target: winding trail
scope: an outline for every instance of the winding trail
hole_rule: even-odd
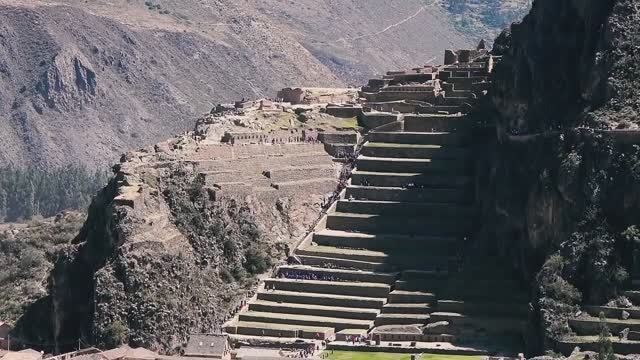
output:
[[[419,15],[426,10],[427,6],[422,6],[413,14],[402,20],[398,22],[388,26],[382,30],[369,34],[362,35],[354,37],[347,37],[349,38],[342,37],[334,42],[344,42],[358,40],[365,38],[373,37],[378,36],[394,28],[398,27],[411,20],[415,18]]]

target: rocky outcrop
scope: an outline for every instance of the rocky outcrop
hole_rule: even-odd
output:
[[[637,146],[629,145],[638,141],[621,141],[622,137],[634,138],[634,133],[613,132],[609,130],[636,128],[639,97],[629,89],[638,88],[638,21],[640,14],[636,0],[580,1],[538,0],[523,21],[514,25],[496,40],[493,53],[503,56],[495,71],[489,109],[482,115],[496,118],[495,140],[485,151],[485,161],[480,167],[479,186],[485,217],[483,224],[485,245],[503,254],[524,280],[533,284],[532,291],[536,298],[538,344],[531,344],[538,350],[554,345],[543,340],[557,339],[570,333],[566,320],[579,302],[602,303],[620,294],[621,285],[633,267],[630,254],[637,235],[640,183],[637,174],[640,159]],[[545,262],[545,271],[536,276]]]
[[[637,72],[638,46],[636,41],[638,13],[636,2],[607,0],[582,2],[568,1],[550,2],[537,0],[531,12],[522,22],[513,25],[509,35],[503,33],[497,42],[497,49],[504,57],[495,74],[494,101],[502,119],[498,122],[500,133],[525,134],[583,126],[603,128],[625,128],[630,126],[637,114],[637,98],[630,89],[637,88],[638,82]],[[506,49],[503,42],[510,42],[510,46]]]
[[[91,97],[96,95],[97,85],[96,72],[92,69],[90,61],[84,57],[80,51],[66,51],[58,54],[42,74],[39,81],[35,87],[45,104],[51,109],[68,110],[73,107],[82,106],[83,102],[90,101]],[[42,107],[39,107],[40,111],[42,114]]]
[[[325,151],[322,143],[291,135],[290,142],[248,143],[234,146],[205,131],[180,136],[154,146],[125,154],[114,168],[114,177],[94,199],[84,226],[72,244],[60,254],[49,278],[48,296],[29,308],[18,324],[15,336],[27,344],[54,344],[46,350],[59,351],[72,347],[79,341],[105,347],[119,345],[122,341],[167,353],[176,353],[191,333],[219,331],[222,324],[255,289],[258,276],[269,271],[289,255],[289,249],[306,234],[319,218],[324,206],[337,189],[341,168]],[[259,119],[254,130],[271,128],[280,118],[277,113],[253,109],[244,115],[235,112],[208,119],[207,124],[217,123],[225,129],[254,134],[242,118]],[[280,112],[295,118],[295,112]]]

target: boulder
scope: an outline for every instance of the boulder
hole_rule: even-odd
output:
[[[432,323],[425,325],[423,329],[423,334],[441,334],[446,333],[448,332],[450,323],[447,321],[440,321]]]
[[[621,313],[621,320],[626,320],[630,318],[630,313],[624,310],[622,310]]]
[[[622,340],[627,340],[630,330],[629,328],[624,328],[619,334],[619,339]]]

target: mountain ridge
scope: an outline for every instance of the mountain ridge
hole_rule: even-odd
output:
[[[0,114],[0,130],[5,135],[5,146],[0,152],[0,162],[16,165],[61,166],[73,161],[96,167],[111,163],[124,151],[160,141],[168,135],[190,130],[194,119],[209,111],[216,103],[256,97],[273,97],[278,89],[288,86],[318,86],[339,87],[362,83],[374,74],[395,68],[408,68],[439,59],[443,47],[468,47],[477,41],[476,34],[459,32],[445,7],[418,0],[391,3],[379,0],[346,2],[327,1],[294,3],[280,0],[269,0],[258,3],[219,1],[203,3],[192,1],[158,0],[138,1],[106,0],[87,3],[76,0],[1,0],[0,5]]]

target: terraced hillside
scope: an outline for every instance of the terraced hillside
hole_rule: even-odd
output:
[[[300,245],[289,265],[280,267],[274,277],[264,281],[248,308],[227,324],[226,330],[240,340],[257,336],[317,339],[337,339],[329,344],[329,348],[340,349],[353,347],[347,340],[352,336],[363,336],[384,342],[405,343],[416,341],[415,349],[440,349],[460,353],[515,352],[522,344],[521,336],[527,312],[527,297],[494,258],[470,251],[473,247],[468,237],[473,231],[477,211],[474,205],[474,153],[482,149],[482,142],[476,134],[477,122],[466,114],[477,98],[483,95],[488,83],[491,58],[484,57],[484,61],[451,65],[432,70],[432,88],[442,87],[442,96],[420,95],[415,85],[399,85],[394,91],[411,95],[417,105],[412,114],[401,114],[398,121],[389,123],[369,133],[358,157],[348,186],[326,216]],[[399,106],[394,94],[386,93],[377,97],[392,96],[394,106]]]

